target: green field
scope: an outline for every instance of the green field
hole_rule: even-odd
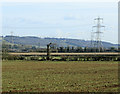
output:
[[[2,82],[3,86],[2,88],[3,92],[48,92],[117,92],[118,88],[118,62],[112,62],[108,61],[104,62],[98,61],[99,62],[93,61],[84,61],[86,62],[80,61],[64,61],[66,62],[58,61],[13,61],[3,61],[2,64],[3,64],[2,75]]]

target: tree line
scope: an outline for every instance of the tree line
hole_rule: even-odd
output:
[[[73,53],[88,52],[120,52],[120,50],[119,49],[115,47],[103,48],[99,48],[99,49],[95,47],[76,47],[72,46],[74,47],[69,46],[65,47],[58,47],[52,46],[54,47],[50,47],[50,51],[52,52],[67,53]],[[12,52],[42,52],[40,53],[45,52],[47,52],[47,48],[46,47],[42,48],[35,46],[21,45],[16,45],[18,44],[13,45],[7,44],[9,45],[4,45],[3,43],[2,47],[3,51]]]

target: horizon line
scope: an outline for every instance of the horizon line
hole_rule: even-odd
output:
[[[27,35],[19,36],[15,35],[17,36],[13,35],[5,35],[3,36],[4,35],[0,36],[1,37],[11,36],[16,37],[35,37],[43,39],[47,38],[51,38],[62,39],[71,39],[80,40],[91,41],[91,39],[86,39],[88,40],[75,38],[62,37],[46,37],[34,36],[35,35],[31,36],[33,35],[29,36]],[[119,43],[114,43],[109,41],[101,40],[103,42],[107,42],[112,44],[116,44],[119,45]]]

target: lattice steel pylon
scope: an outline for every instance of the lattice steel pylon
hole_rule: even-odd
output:
[[[12,45],[11,43],[11,49],[13,49],[13,43],[14,45],[13,36],[13,31],[9,32],[11,33],[11,41]]]
[[[90,44],[94,45],[92,46],[98,49],[100,52],[101,47],[102,49],[103,47],[101,39],[101,34],[103,33],[101,29],[104,28],[105,30],[105,26],[101,25],[102,22],[103,24],[103,18],[98,17],[98,18],[93,19],[96,21],[97,25],[92,27],[97,29],[95,31],[94,33],[94,29],[93,31],[92,29],[91,38],[92,43]],[[93,37],[94,35],[94,39],[93,41]]]

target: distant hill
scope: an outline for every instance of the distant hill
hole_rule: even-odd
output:
[[[35,46],[44,47],[42,48],[46,47],[47,44],[51,42],[52,43],[56,43],[58,47],[63,47],[61,46],[65,47],[69,46],[82,47],[90,47],[91,41],[87,41],[78,39],[74,39],[62,38],[42,38],[30,36],[21,37],[17,36],[12,36],[14,37],[9,36],[5,36],[4,38],[3,36],[3,40],[4,40],[9,43],[12,43],[12,37],[13,39],[14,44],[27,45],[31,45]],[[103,46],[104,47],[108,48],[109,47],[117,47],[118,45],[117,44],[113,44],[108,42],[102,42]]]

